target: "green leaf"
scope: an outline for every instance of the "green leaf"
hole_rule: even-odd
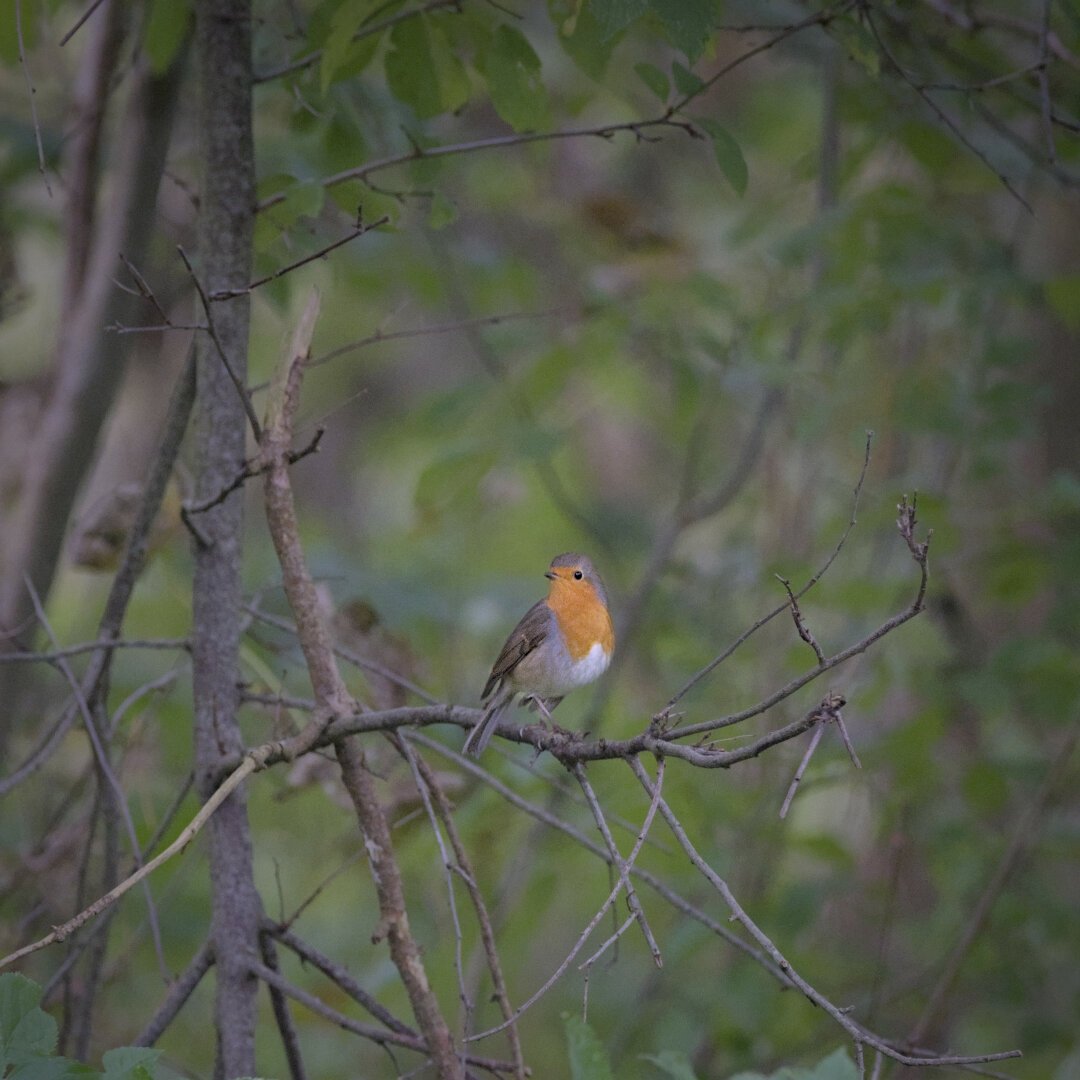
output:
[[[871,32],[859,21],[851,17],[845,16],[833,20],[830,24],[830,31],[852,59],[871,75],[876,77],[880,72],[880,56],[877,43]]]
[[[419,118],[423,119],[460,108],[468,99],[469,87],[468,78],[459,60],[454,56],[442,35],[436,41],[429,32],[428,23],[424,18],[411,18],[395,24],[391,32],[390,39],[392,47],[385,60],[387,81],[394,96],[411,107]]]
[[[621,32],[633,22],[645,14],[649,6],[648,0],[589,0],[588,9],[595,19],[604,40],[608,40]]]
[[[319,214],[325,201],[325,189],[318,181],[309,181],[295,184],[284,192],[284,200],[268,211],[280,225],[283,221],[290,225],[301,217],[313,217]]]
[[[153,1080],[155,1065],[162,1051],[156,1049],[135,1047],[125,1047],[107,1051],[103,1057],[104,1069],[101,1080]]]
[[[30,980],[19,974],[7,973],[0,976],[0,1075],[4,1075],[3,1065],[16,1065],[38,1056],[51,1054],[55,1049],[57,1041],[57,1026],[55,1020],[38,1007],[42,989]]]
[[[606,37],[591,8],[583,5],[583,0],[549,0],[549,10],[552,21],[559,29],[559,38],[561,45],[574,62],[592,79],[598,81],[602,79],[619,35]]]
[[[98,1080],[101,1074],[91,1067],[62,1057],[46,1056],[39,1056],[14,1069],[8,1076],[8,1080]]]
[[[491,45],[482,58],[482,70],[487,82],[493,104],[499,115],[517,131],[534,130],[544,125],[547,114],[546,92],[540,77],[541,62],[529,42],[516,28],[502,24],[494,34]]]
[[[636,64],[634,69],[645,84],[661,101],[666,101],[670,91],[670,84],[666,75],[658,67],[646,62]]]
[[[606,1050],[596,1034],[587,1023],[575,1015],[564,1015],[564,1024],[567,1040],[571,1074],[571,1080],[613,1080],[613,1073]]]
[[[843,1047],[838,1049],[825,1058],[814,1068],[806,1072],[806,1080],[858,1080],[858,1069]]]
[[[344,0],[331,17],[329,31],[326,38],[320,65],[320,86],[324,94],[334,81],[357,74],[370,61],[377,49],[381,35],[372,33],[354,42],[354,36],[371,13],[373,6],[371,0]]]
[[[657,1055],[641,1055],[642,1060],[648,1061],[656,1066],[666,1075],[676,1080],[698,1080],[697,1076],[684,1053],[670,1050],[666,1050]]]
[[[707,132],[712,140],[716,159],[722,171],[736,193],[741,196],[745,193],[748,182],[748,167],[739,144],[725,128],[710,119],[698,119],[694,121]]]
[[[691,62],[697,59],[703,51],[714,25],[714,13],[712,0],[649,0],[649,7],[659,18],[669,39],[675,47],[684,53]]]
[[[192,15],[190,0],[153,0],[146,26],[143,45],[153,72],[160,75],[166,71],[174,60],[188,33]]]
[[[704,84],[701,79],[684,65],[677,61],[672,62],[672,72],[675,85],[679,93],[683,95],[690,95],[695,94],[703,88]]]
[[[432,201],[428,217],[428,227],[434,230],[441,230],[455,221],[458,215],[457,207],[453,202],[440,192],[435,195]]]

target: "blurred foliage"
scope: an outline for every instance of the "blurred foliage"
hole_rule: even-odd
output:
[[[684,498],[722,489],[771,390],[780,394],[736,499],[680,534],[611,679],[562,705],[559,720],[608,734],[637,732],[689,677],[784,597],[774,572],[801,584],[823,564],[849,521],[867,428],[876,432],[855,531],[801,609],[827,655],[850,644],[911,602],[918,575],[893,525],[898,496],[918,490],[921,521],[933,530],[929,612],[795,696],[718,740],[729,747],[797,717],[836,687],[864,767],[857,773],[829,732],[784,822],[776,814],[804,746],[789,744],[728,772],[669,766],[666,798],[744,906],[813,984],[875,1029],[900,1038],[911,1029],[1080,707],[1079,216],[1074,189],[1053,177],[1077,165],[1077,140],[1059,129],[1053,169],[1028,152],[1042,135],[1036,75],[941,100],[984,159],[962,144],[893,70],[873,32],[852,12],[785,38],[692,102],[693,133],[670,127],[429,155],[454,143],[655,118],[764,37],[715,27],[795,24],[819,4],[553,0],[541,5],[427,4],[425,14],[359,0],[257,4],[256,66],[263,73],[310,61],[258,84],[255,99],[260,199],[255,273],[268,274],[387,214],[391,223],[254,293],[250,378],[264,381],[312,282],[325,296],[297,441],[326,424],[321,451],[294,469],[309,560],[339,607],[361,597],[399,648],[395,664],[439,698],[473,704],[505,631],[543,589],[542,571],[558,551],[588,550],[622,611]],[[589,980],[589,1025],[577,1021],[583,988],[576,969],[520,1021],[528,1061],[539,1075],[619,1076],[853,1077],[830,1020],[643,887],[640,894],[665,955],[657,972],[634,927]],[[925,1042],[971,1052],[1022,1047],[1007,1076],[1078,1077],[1080,820],[1075,762],[998,898]],[[325,883],[296,928],[402,1017],[409,1009],[384,949],[370,947],[378,918],[373,889],[332,775],[277,768],[250,785],[257,877],[269,914],[285,919]],[[445,777],[495,923],[513,1001],[523,1001],[553,971],[611,887],[597,859],[432,756]],[[0,377],[14,382],[41,374],[56,321],[59,205],[42,194],[9,3],[0,3],[1,230],[11,241],[0,292],[22,297],[0,324]],[[15,947],[80,907],[77,857],[101,842],[84,827],[91,794],[86,743],[78,730],[0,815],[3,944]],[[112,706],[176,667],[176,684],[131,701],[121,720],[122,775],[142,839],[155,832],[191,767],[190,694],[183,654],[127,649],[116,657]],[[453,930],[435,843],[405,772],[379,744],[370,753],[393,811],[413,922],[443,1006],[460,1024]],[[964,32],[923,5],[872,5],[895,58],[925,81],[981,83],[1033,62],[1004,31]],[[809,668],[814,658],[785,618],[771,622],[680,703],[691,723],[742,710]],[[93,1045],[101,1049],[131,1040],[163,994],[138,893],[118,913]],[[75,63],[54,44],[78,6],[23,0],[22,15],[46,152],[56,164]],[[124,628],[130,638],[182,637],[189,632],[191,557],[175,531],[141,580]],[[209,885],[198,845],[153,878],[170,968],[180,970],[207,935]],[[154,264],[141,270],[165,296],[183,279],[172,248],[191,239],[194,131],[183,127],[172,151]],[[397,1075],[386,1055],[297,1008],[296,1019],[311,1077]],[[550,807],[592,836],[592,819],[555,763],[517,751],[484,759],[522,798]],[[289,635],[254,621],[241,656],[243,680],[262,694],[307,695],[300,654]],[[67,564],[49,603],[62,642],[92,638],[109,579]],[[195,1076],[212,1074],[210,979],[161,1041],[165,1059]],[[639,862],[719,920],[727,914],[657,823]],[[1053,4],[1055,106],[1076,117],[1080,12],[1070,0]],[[191,6],[156,0],[139,8],[133,31],[158,69],[179,53]],[[244,573],[262,609],[287,616],[253,483]],[[589,771],[626,850],[648,803],[615,762]],[[64,678],[41,668],[34,703],[8,753],[20,762],[65,704]],[[476,1031],[498,1021],[468,917],[463,949]],[[243,724],[254,744],[304,719],[286,707],[248,706]],[[146,461],[118,449],[98,462],[98,491],[138,478]],[[267,1004],[258,1041],[264,1076],[286,1070]],[[158,340],[124,337],[134,368],[169,371]],[[284,974],[348,1012],[345,996],[285,956]],[[1033,1],[985,8],[1030,27],[1044,8]],[[36,955],[25,969],[45,983],[64,959],[59,948]],[[361,176],[344,174],[392,157],[400,164]],[[1007,175],[1035,212],[1006,192],[994,171]],[[195,810],[189,795],[166,841]],[[375,691],[353,672],[359,698]]]
[[[106,1051],[103,1058],[103,1070],[99,1071],[78,1062],[56,1056],[58,1029],[56,1020],[40,1008],[41,988],[21,975],[6,973],[0,976],[0,1074],[21,1080],[164,1080],[178,1075],[157,1065],[160,1051],[148,1048],[125,1047]]]

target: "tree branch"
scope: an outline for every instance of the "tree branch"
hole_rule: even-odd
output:
[[[966,1065],[1021,1057],[1020,1050],[978,1055],[944,1055],[933,1057],[917,1057],[902,1053],[880,1037],[870,1032],[835,1005],[798,974],[773,942],[744,911],[725,882],[697,851],[679,820],[659,794],[658,786],[651,781],[640,762],[634,757],[628,762],[647,793],[658,803],[660,811],[672,833],[691,861],[721,896],[732,913],[733,919],[740,923],[809,1001],[823,1010],[857,1042],[867,1045],[903,1065],[925,1066]]]

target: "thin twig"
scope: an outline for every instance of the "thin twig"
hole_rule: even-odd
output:
[[[207,322],[207,330],[231,382],[239,396],[256,441],[261,441],[262,430],[246,387],[237,374],[223,346],[214,323],[210,306],[211,302],[187,255],[182,246],[177,245],[177,250],[191,278],[201,302]]]
[[[940,1066],[973,1064],[1022,1057],[1020,1050],[978,1055],[942,1055],[934,1057],[918,1057],[900,1052],[880,1037],[866,1030],[845,1011],[835,1005],[798,974],[780,950],[743,909],[724,880],[697,851],[679,820],[665,801],[659,797],[656,788],[638,759],[634,758],[628,762],[647,793],[658,802],[660,812],[672,833],[694,865],[717,891],[732,913],[733,918],[744,927],[809,1001],[823,1010],[853,1038],[876,1049],[901,1064],[916,1066]]]
[[[280,986],[268,983],[274,1017],[283,1046],[291,1080],[306,1080],[306,1070],[304,1065],[297,1032],[289,1008],[289,1003]],[[259,945],[263,963],[266,968],[280,975],[280,971],[274,939],[267,933],[260,933],[259,938]]]
[[[16,961],[55,943],[61,942],[88,922],[107,909],[161,865],[186,848],[222,803],[250,774],[263,766],[257,754],[248,754],[242,763],[211,796],[176,839],[156,857],[143,864],[141,868],[66,922],[53,928],[52,932],[39,940],[15,951],[0,959],[0,970]],[[266,744],[268,748],[278,744]]]
[[[792,590],[790,580],[779,574],[774,575],[781,583],[787,592],[789,605],[797,632],[802,640],[811,646],[819,665],[826,663],[823,653],[812,633],[807,627],[796,597]]]
[[[466,848],[455,825],[450,804],[434,772],[421,755],[416,752],[415,761],[434,802],[438,814],[445,827],[455,854],[456,864],[453,868],[463,880],[475,910],[483,949],[494,988],[494,994],[505,1019],[511,1019],[514,1011],[509,998],[490,917]],[[528,1074],[516,1023],[511,1023],[507,1029],[516,1080],[524,1080]],[[406,736],[402,741],[408,741],[413,736]]]
[[[171,1024],[213,963],[213,954],[210,942],[206,940],[196,953],[183,972],[171,985],[164,1001],[152,1018],[131,1044],[135,1046],[146,1047],[153,1046]]]
[[[672,107],[672,111],[681,111],[692,101],[704,93],[732,71],[754,57],[770,49],[794,34],[814,26],[827,27],[829,23],[856,6],[859,0],[847,0],[835,6],[813,14],[798,22],[781,27],[771,38],[741,54],[716,72],[695,89],[684,94]]]
[[[322,365],[350,352],[355,351],[385,342],[457,332],[463,332],[475,328],[494,326],[516,321],[552,318],[567,320],[578,316],[579,312],[563,308],[552,308],[531,312],[513,312],[499,315],[481,316],[425,327],[395,331],[377,330],[369,336],[338,347],[310,361],[307,367],[312,368]],[[252,391],[265,387],[255,386]]]
[[[112,767],[105,743],[108,733],[100,731],[84,692],[66,659],[62,659],[57,662],[70,687],[84,723],[100,774],[111,793],[115,810],[124,825],[136,865],[141,861],[140,847],[135,827],[125,793]],[[155,903],[148,882],[143,887],[152,934],[162,972],[167,976]],[[54,649],[60,647],[31,578],[26,575],[25,582],[38,620]]]
[[[790,784],[780,809],[779,814],[781,820],[785,818],[800,782],[814,752],[819,744],[824,732],[824,726],[819,724],[815,728],[802,759]]]
[[[59,660],[89,652],[96,652],[106,649],[190,650],[190,641],[186,638],[138,639],[100,638],[94,641],[69,646],[53,651],[0,653],[0,664],[39,663],[53,663]]]
[[[864,450],[864,458],[859,476],[853,492],[851,510],[848,522],[833,550],[820,568],[795,595],[798,600],[808,593],[824,576],[840,553],[857,522],[857,513],[861,492],[870,462],[870,453],[874,435],[873,431],[867,431]],[[737,638],[732,644],[686,682],[672,697],[658,716],[666,716],[683,697],[703,679],[709,675],[759,629],[788,608],[788,604],[781,604],[762,617]]]
[[[643,845],[660,802],[660,788],[662,770],[658,774],[658,782],[640,832],[626,860],[619,865],[619,876],[614,886],[598,911],[588,923],[567,955],[553,973],[532,996],[515,1010],[514,1015],[499,1025],[472,1036],[468,1041],[478,1041],[506,1029],[543,996],[561,978],[592,933],[628,882],[634,864]]]
[[[16,31],[19,61],[24,74],[29,100],[33,128],[37,151],[39,168],[48,194],[52,198],[52,191],[47,174],[45,158],[39,120],[36,108],[36,91],[31,78],[26,57],[22,23],[21,0],[14,1]]]
[[[419,754],[402,738],[396,732],[390,737],[393,744],[408,765],[421,800],[439,850],[447,893],[447,900],[455,935],[454,963],[458,984],[458,992],[463,1012],[462,1035],[464,1040],[468,1036],[472,1023],[474,1004],[468,993],[465,982],[463,956],[463,934],[457,904],[453,876],[453,865],[432,800],[432,789],[438,784],[433,776],[422,774],[418,764]]]
[[[411,1027],[396,1017],[368,993],[352,975],[341,965],[334,961],[302,939],[291,930],[268,919],[265,930],[289,948],[303,961],[310,964],[320,971],[350,997],[389,1029],[398,1033],[412,1036],[419,1039],[419,1034]]]
[[[165,324],[172,327],[173,323],[144,276],[124,254],[120,253],[119,257],[136,283],[137,289],[137,294],[151,303]]]
[[[89,6],[77,20],[73,26],[63,35],[59,42],[60,46],[64,46],[85,23],[102,4],[106,0],[93,0]]]
[[[465,756],[422,733],[414,732],[409,736],[412,740],[440,754],[464,771],[489,787],[508,803],[547,827],[563,834],[610,866],[615,867],[609,852],[546,808],[530,802],[470,758]],[[728,928],[688,901],[650,871],[636,865],[631,868],[631,876],[645,884],[677,911],[695,921],[762,966],[783,983],[785,978],[768,957]]]
[[[344,1029],[376,1043],[400,1046],[420,1053],[429,1054],[428,1046],[421,1037],[408,1035],[356,1021],[327,1005],[318,998],[293,984],[261,963],[253,960],[250,964],[251,973],[268,984],[275,986],[288,996],[318,1015]],[[466,1060],[468,1064],[494,1072],[512,1072],[512,1063],[467,1053]]]
[[[197,503],[187,504],[183,509],[188,516],[203,513],[223,503],[231,493],[240,488],[248,480],[264,474],[271,466],[265,461],[256,460],[247,462],[235,478],[215,495]],[[318,427],[309,443],[299,451],[290,451],[286,456],[288,464],[292,465],[318,451],[319,445],[325,433],[325,427]]]
[[[624,863],[607,823],[600,803],[582,765],[578,763],[571,767],[571,771],[581,787],[615,867],[621,872],[624,867]],[[639,924],[657,968],[663,967],[662,955],[631,880],[627,877],[625,885],[627,894],[627,904],[632,914]],[[661,787],[665,765],[664,758],[659,758],[657,765],[657,785]]]
[[[415,683],[378,662],[362,656],[336,644],[333,648],[334,655],[361,670],[373,673],[389,681],[431,705],[438,705],[438,699]],[[244,610],[257,621],[296,636],[298,631],[296,626],[288,620],[263,611],[251,605],[245,605]]]
[[[359,221],[351,233],[325,246],[319,250],[252,282],[248,285],[237,289],[227,289],[217,290],[209,294],[209,298],[214,301],[226,300],[245,295],[262,286],[280,278],[301,267],[326,256],[331,252],[370,231],[376,229],[389,222],[389,216],[385,215],[368,226]]]
[[[884,56],[899,76],[930,109],[961,144],[981,162],[988,170],[994,174],[1010,194],[1030,213],[1035,213],[1030,204],[1016,188],[1005,174],[996,167],[982,150],[971,141],[959,126],[933,98],[906,70],[895,57],[879,32],[874,20],[869,6],[863,6],[863,12],[866,24]]]

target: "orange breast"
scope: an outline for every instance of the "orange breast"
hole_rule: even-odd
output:
[[[614,646],[614,633],[612,623],[607,609],[596,594],[591,585],[580,585],[554,590],[547,602],[555,613],[558,625],[571,658],[576,661],[586,656],[598,642],[606,653],[610,655]]]

